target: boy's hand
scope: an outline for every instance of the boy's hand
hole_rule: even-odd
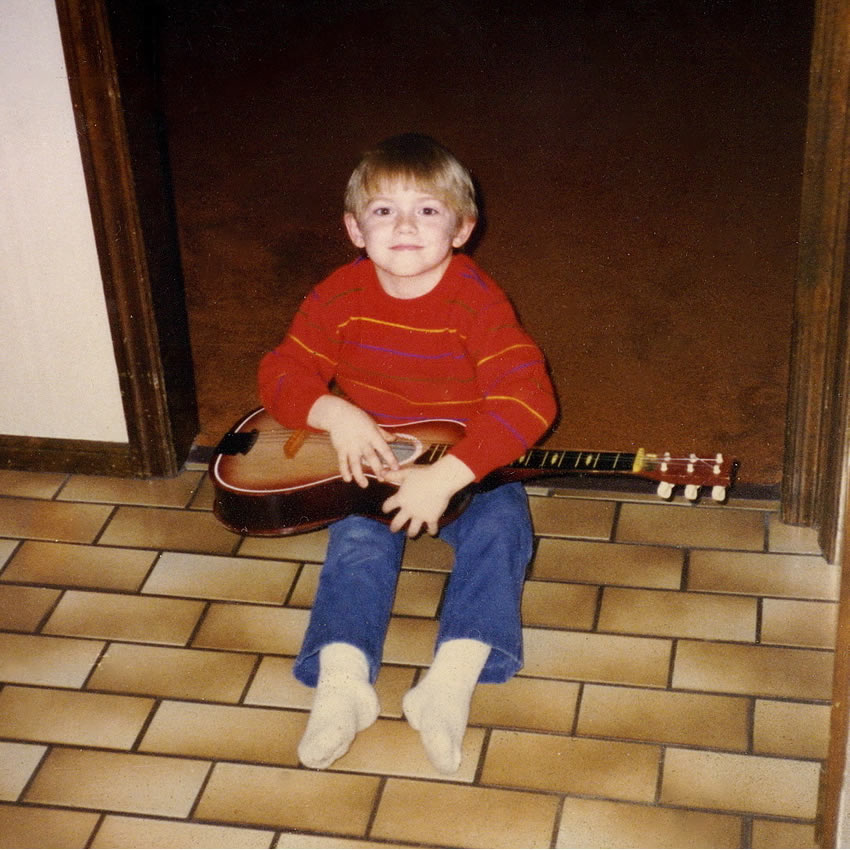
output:
[[[385,513],[397,512],[390,525],[391,531],[396,532],[408,525],[407,535],[414,538],[424,527],[433,537],[439,530],[438,521],[445,511],[452,496],[475,479],[474,474],[467,465],[452,455],[447,455],[432,466],[411,466],[386,473],[385,480],[399,486],[399,490],[384,502],[382,509]]]
[[[368,480],[363,467],[369,467],[378,479],[384,481],[387,470],[398,470],[398,462],[388,444],[394,437],[381,429],[373,419],[361,409],[342,398],[328,394],[320,397],[313,405],[308,415],[308,425],[327,432],[336,451],[341,475],[346,482],[355,481],[363,488],[368,487]]]

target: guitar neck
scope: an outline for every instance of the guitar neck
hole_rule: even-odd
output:
[[[634,453],[597,451],[573,451],[554,449],[532,448],[503,470],[527,471],[527,473],[550,474],[636,473],[642,469],[644,458],[643,452]],[[436,462],[452,447],[448,444],[432,444],[415,462],[422,464],[430,464]]]
[[[622,452],[588,451],[567,451],[554,449],[532,448],[510,466],[511,469],[528,469],[542,472],[587,473],[629,473],[637,471],[641,468],[642,460],[639,454]]]

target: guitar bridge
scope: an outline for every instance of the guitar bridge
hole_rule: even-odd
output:
[[[259,431],[256,429],[246,432],[229,432],[224,435],[216,447],[215,452],[222,455],[226,455],[247,454],[255,444],[259,435]]]

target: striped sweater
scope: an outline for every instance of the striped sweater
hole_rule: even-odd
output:
[[[262,359],[259,371],[260,398],[268,411],[287,428],[303,428],[310,408],[334,379],[346,397],[384,425],[438,418],[456,419],[465,425],[465,436],[450,451],[472,469],[477,481],[496,468],[513,462],[549,428],[556,413],[556,402],[541,350],[521,327],[505,294],[468,256],[456,254],[439,284],[426,295],[406,301],[383,292],[371,261],[362,258],[334,272],[306,296],[284,341]]]

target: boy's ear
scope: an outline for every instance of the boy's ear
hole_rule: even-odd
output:
[[[357,248],[365,248],[365,241],[354,214],[347,211],[344,215],[344,223],[350,239]]]
[[[453,248],[461,248],[467,241],[471,235],[477,223],[477,220],[473,218],[464,218],[460,223],[456,234],[452,241]]]

